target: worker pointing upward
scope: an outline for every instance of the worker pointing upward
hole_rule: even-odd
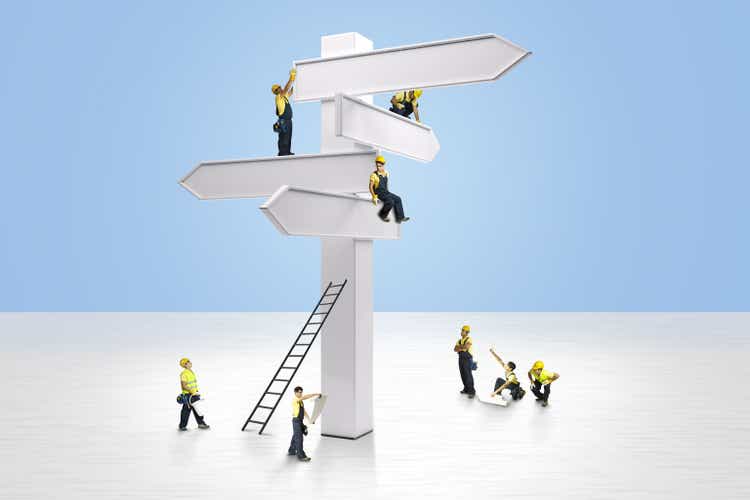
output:
[[[418,100],[421,96],[423,92],[420,88],[411,90],[399,92],[393,95],[391,99],[391,108],[388,110],[407,118],[413,113],[417,122],[420,122],[420,119],[418,107]]]
[[[369,190],[374,204],[377,205],[378,200],[383,201],[383,206],[377,215],[385,222],[390,222],[388,215],[393,207],[395,208],[396,220],[399,224],[410,219],[409,217],[405,217],[401,198],[388,190],[388,179],[389,175],[384,167],[386,163],[384,157],[379,155],[375,158],[376,170],[370,175]]]

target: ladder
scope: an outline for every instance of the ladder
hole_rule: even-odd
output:
[[[270,420],[283,395],[294,377],[341,294],[348,280],[338,284],[329,283],[296,339],[242,428],[243,432],[249,423],[253,423],[261,425],[259,432],[261,434]],[[298,361],[292,366],[288,366],[287,362],[291,359]],[[274,389],[274,384],[283,384],[283,389],[278,385]],[[265,401],[268,396],[269,402]],[[313,331],[309,331],[310,326]]]

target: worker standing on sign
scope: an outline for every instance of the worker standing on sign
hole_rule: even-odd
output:
[[[418,107],[418,100],[421,96],[423,92],[420,88],[411,90],[399,92],[393,95],[391,99],[391,108],[388,110],[407,118],[413,113],[417,122],[420,122],[420,119]]]
[[[498,377],[495,382],[494,391],[491,396],[501,395],[501,394],[504,389],[509,389],[513,400],[521,400],[526,392],[522,389],[514,371],[517,365],[512,361],[505,363],[495,351],[494,348],[490,348],[490,352],[503,368],[505,372],[505,378],[501,377]]]
[[[182,405],[181,416],[179,426],[179,431],[186,431],[189,418],[192,411],[200,429],[208,429],[211,427],[205,421],[203,416],[199,411],[197,406],[201,399],[198,388],[196,375],[192,370],[192,362],[187,358],[182,358],[179,363],[184,369],[180,375],[180,379],[182,392],[178,400]]]
[[[293,93],[292,85],[296,77],[296,69],[291,69],[289,79],[283,88],[278,84],[272,85],[272,92],[275,96],[275,110],[278,120],[274,125],[274,129],[278,134],[278,156],[294,155],[291,151],[292,129],[292,122],[293,112],[289,100]]]
[[[385,161],[384,157],[379,155],[375,158],[376,170],[371,174],[369,184],[369,190],[374,204],[377,206],[378,200],[383,201],[383,206],[377,214],[384,222],[390,222],[388,215],[393,207],[395,209],[396,221],[399,224],[410,219],[409,217],[405,217],[401,198],[397,195],[392,193],[388,190],[388,172],[384,169]]]
[[[466,394],[470,398],[474,398],[475,394],[474,382],[472,373],[473,367],[473,357],[472,340],[469,335],[470,331],[469,325],[464,325],[461,330],[461,336],[454,346],[454,352],[458,353],[458,362],[461,379],[463,384],[463,388],[459,393]]]
[[[312,398],[322,396],[319,393],[303,395],[303,391],[302,387],[298,386],[294,388],[294,395],[292,403],[292,415],[293,435],[287,455],[296,455],[300,461],[309,461],[312,459],[306,455],[303,448],[303,439],[307,429],[303,421],[304,417],[310,418],[305,409],[303,401]]]
[[[532,384],[531,389],[536,396],[536,400],[542,402],[542,406],[547,407],[550,393],[550,384],[560,378],[558,373],[551,372],[544,369],[544,363],[538,359],[533,365],[531,369],[528,373],[528,377]],[[541,388],[544,387],[544,392],[542,393]]]

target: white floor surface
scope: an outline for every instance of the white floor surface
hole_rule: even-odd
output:
[[[0,412],[0,499],[112,499],[116,498],[265,499],[303,497],[327,499],[485,498],[616,499],[750,499],[750,425],[747,381],[750,376],[750,314],[586,314],[380,313],[375,317],[375,433],[356,441],[320,437],[319,425],[313,426],[304,446],[313,460],[303,464],[285,455],[291,434],[288,394],[264,435],[239,430],[306,317],[305,313],[273,314],[0,314],[2,405]],[[517,362],[520,379],[537,357],[562,376],[553,386],[549,407],[543,409],[531,395],[504,408],[469,400],[458,393],[461,388],[453,346],[461,324],[471,323],[478,361],[477,390],[489,393],[500,368],[487,352],[492,344],[505,359]],[[212,430],[178,432],[179,357],[192,358]],[[314,348],[294,382],[309,392],[319,391],[319,349]]]

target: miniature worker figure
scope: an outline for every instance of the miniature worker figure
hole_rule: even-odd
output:
[[[388,110],[407,118],[413,113],[417,122],[420,122],[420,119],[418,107],[418,100],[421,96],[423,92],[420,88],[411,90],[399,92],[393,95],[391,99],[391,108]]]
[[[458,362],[461,379],[463,384],[463,388],[459,393],[465,394],[471,399],[475,397],[475,392],[473,376],[472,372],[473,358],[472,340],[469,335],[470,331],[469,325],[464,325],[461,330],[461,336],[454,346],[454,352],[458,353]]]
[[[293,93],[292,85],[296,77],[296,69],[291,69],[289,79],[283,88],[278,84],[272,85],[272,92],[275,96],[275,111],[278,119],[273,129],[278,132],[278,156],[294,155],[291,151],[292,131],[292,122],[293,112],[289,99]]]
[[[383,206],[377,214],[384,222],[390,222],[388,215],[392,208],[395,208],[396,222],[400,224],[411,219],[409,217],[405,217],[401,198],[397,195],[392,193],[388,190],[388,180],[389,176],[388,172],[384,169],[385,161],[384,157],[379,155],[375,159],[376,166],[376,170],[371,174],[369,184],[369,190],[372,197],[372,201],[376,206],[379,199],[383,202]]]
[[[201,399],[198,388],[196,375],[192,370],[192,362],[187,358],[182,358],[179,363],[184,369],[180,375],[180,379],[182,391],[181,396],[182,406],[179,427],[179,431],[186,431],[189,418],[192,411],[200,429],[210,429],[209,425],[205,423],[204,417],[197,407]]]
[[[558,379],[560,374],[544,370],[544,363],[538,359],[533,365],[531,369],[528,373],[528,377],[532,384],[531,390],[536,396],[536,400],[542,402],[542,406],[547,407],[550,393],[550,384]],[[544,387],[544,392],[542,393],[541,388]]]
[[[524,390],[521,386],[514,372],[516,365],[513,361],[509,361],[506,365],[493,348],[489,348],[491,353],[504,369],[506,378],[498,377],[495,382],[494,391],[491,395],[493,397],[501,394],[504,389],[509,389],[513,400],[521,400],[525,394]]]
[[[292,417],[293,435],[287,455],[296,455],[300,461],[309,461],[312,459],[306,455],[303,448],[303,440],[306,433],[306,427],[303,421],[304,417],[310,418],[305,409],[303,401],[312,398],[322,396],[319,393],[303,395],[303,391],[302,387],[298,386],[294,388],[294,395],[292,403]]]

